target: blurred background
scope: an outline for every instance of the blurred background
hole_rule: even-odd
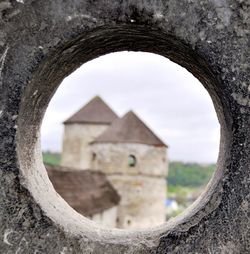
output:
[[[120,117],[130,110],[134,111],[143,121],[162,141],[168,145],[168,160],[169,168],[166,180],[166,199],[162,201],[166,209],[166,220],[180,213],[198,197],[210,179],[215,169],[219,147],[220,129],[216,114],[210,97],[200,82],[190,73],[180,66],[161,56],[149,53],[137,52],[119,52],[106,55],[93,60],[83,65],[63,81],[50,103],[44,118],[41,130],[41,138],[44,162],[50,165],[58,166],[61,162],[63,135],[63,122],[98,94]]]

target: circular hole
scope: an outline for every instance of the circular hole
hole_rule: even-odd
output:
[[[219,140],[219,127],[210,97],[199,81],[183,68],[161,56],[139,52],[120,52],[114,54],[106,55],[85,64],[74,73],[64,80],[52,100],[45,116],[42,139],[44,151],[54,151],[54,153],[44,152],[44,162],[55,166],[46,165],[51,180],[56,190],[75,210],[99,223],[108,227],[131,228],[144,228],[159,225],[180,213],[197,199],[214,172]],[[102,180],[103,174],[98,176],[97,171],[104,173],[106,177],[107,191],[111,185],[117,193],[112,190],[104,192],[103,187],[97,184]],[[127,117],[127,112],[132,108],[137,114],[136,119]],[[127,223],[126,216],[130,216],[135,222],[134,226]],[[141,116],[143,120],[150,119],[147,126],[139,123]],[[161,148],[161,144],[169,144],[169,149]],[[162,141],[157,140],[155,134],[162,136]],[[159,143],[148,144],[152,138]],[[93,193],[101,198],[94,200]],[[120,217],[120,223],[116,223],[116,217]],[[88,102],[84,104],[86,97],[90,97]],[[85,91],[89,91],[87,95],[83,95]],[[95,93],[102,96],[93,96]]]
[[[81,36],[48,55],[38,67],[22,96],[22,101],[18,123],[18,146],[17,150],[19,163],[24,183],[31,193],[33,197],[47,216],[66,230],[74,234],[83,235],[89,239],[105,242],[110,241],[114,238],[124,241],[124,244],[128,244],[137,239],[146,246],[149,240],[155,241],[159,238],[161,234],[188,221],[191,224],[196,222],[193,216],[198,213],[203,208],[207,206],[206,212],[207,215],[212,209],[208,204],[212,195],[221,179],[222,168],[224,161],[224,155],[229,142],[225,137],[226,132],[221,132],[221,147],[226,148],[220,151],[216,174],[208,186],[206,190],[199,199],[186,213],[172,221],[161,226],[148,230],[128,232],[126,231],[106,230],[80,215],[67,205],[67,203],[56,194],[49,180],[42,162],[39,131],[43,116],[49,102],[57,87],[65,77],[82,64],[101,55],[116,51],[128,50],[137,51],[139,50],[159,54],[168,58],[187,68],[191,72],[200,80],[209,92],[213,100],[223,131],[225,130],[225,118],[226,110],[222,111],[223,105],[221,99],[218,95],[220,90],[220,85],[218,81],[211,71],[205,60],[188,47],[181,42],[170,36],[158,31],[150,30],[150,28],[118,26],[115,28],[105,28],[105,30],[100,30]]]

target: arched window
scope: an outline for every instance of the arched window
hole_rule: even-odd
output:
[[[135,156],[130,154],[128,157],[128,165],[131,167],[135,167],[137,162],[136,157]]]

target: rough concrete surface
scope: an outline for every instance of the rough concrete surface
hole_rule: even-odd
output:
[[[250,50],[250,0],[179,0],[142,0],[138,1],[128,0],[113,1],[109,0],[68,0],[1,0],[0,5],[0,176],[0,252],[5,254],[16,253],[99,253],[172,253],[250,253],[250,212],[249,127],[249,111],[250,72],[249,68]],[[160,227],[138,232],[101,229],[75,212],[55,193],[42,164],[39,140],[39,129],[43,115],[50,99],[63,78],[87,61],[107,53],[122,50],[145,51],[163,55],[188,69],[201,81],[210,94],[213,100],[221,126],[221,144],[217,170],[206,190],[195,204],[184,214]]]

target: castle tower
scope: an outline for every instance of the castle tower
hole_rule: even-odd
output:
[[[88,103],[77,112],[64,122],[64,136],[63,141],[62,160],[61,164],[72,168],[85,169],[89,169],[91,162],[95,155],[90,152],[89,145],[94,139],[102,133],[109,127],[111,123],[117,116],[113,111],[100,97],[96,96]]]
[[[166,179],[168,163],[167,162],[167,146],[130,110],[124,117],[116,119],[106,131],[94,140],[91,144],[91,150],[95,154],[95,158],[92,162],[92,168],[100,170],[104,172],[121,197],[120,203],[118,207],[118,213],[117,226],[120,228],[137,228],[148,227],[161,224],[165,221],[165,211],[164,202],[166,198]]]

